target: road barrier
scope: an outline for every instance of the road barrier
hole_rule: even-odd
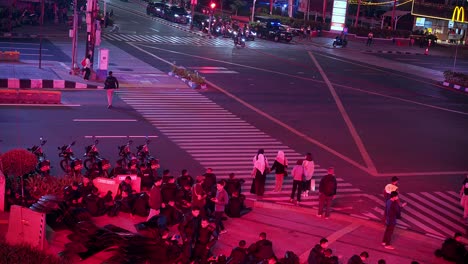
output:
[[[3,52],[0,52],[0,61],[20,61],[20,52],[16,51],[7,51]]]
[[[61,92],[57,91],[45,91],[31,90],[9,89],[0,89],[0,103],[6,104],[10,103],[27,104],[61,104]]]

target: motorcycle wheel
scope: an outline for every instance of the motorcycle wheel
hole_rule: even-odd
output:
[[[66,162],[68,161],[64,159],[60,161],[60,166],[62,170],[66,173],[68,173],[71,169],[71,168],[68,162]]]
[[[89,158],[85,160],[83,165],[84,165],[86,171],[89,171],[92,167],[93,169],[94,164],[92,160],[92,159]]]

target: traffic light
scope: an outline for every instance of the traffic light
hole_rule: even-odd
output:
[[[210,3],[210,7],[213,11],[215,9],[216,5],[216,3],[212,2]]]

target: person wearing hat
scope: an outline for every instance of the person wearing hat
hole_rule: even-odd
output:
[[[104,84],[104,89],[108,90],[107,91],[107,94],[108,108],[110,108],[112,107],[112,103],[113,93],[114,89],[118,89],[119,88],[119,84],[117,79],[113,76],[113,72],[111,71],[110,70]]]

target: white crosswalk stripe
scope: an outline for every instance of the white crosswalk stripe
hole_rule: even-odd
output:
[[[232,39],[219,37],[215,38],[209,38],[197,36],[174,36],[152,35],[140,35],[130,34],[110,33],[106,33],[102,35],[103,39],[113,41],[136,42],[142,42],[162,44],[180,45],[201,46],[230,47],[234,47]],[[277,43],[272,41],[258,40],[258,39],[254,41],[250,41],[246,42],[246,47],[251,48],[284,48],[286,44],[287,48],[296,48],[294,47],[304,48],[300,45],[297,45],[281,43]]]
[[[278,150],[283,150],[292,165],[295,160],[303,158],[303,154],[299,153],[218,105],[197,91],[190,89],[144,89],[118,90],[119,97],[136,110],[162,133],[183,149],[204,167],[211,167],[220,179],[228,177],[229,173],[234,172],[238,178],[245,178],[244,193],[247,197],[254,197],[248,191],[252,182],[250,174],[252,169],[252,159],[258,148],[264,148],[265,152],[271,163]],[[455,231],[464,231],[465,227],[461,220],[462,209],[459,205],[457,193],[453,192],[423,192],[419,193],[401,193],[401,199],[409,203],[403,210],[402,219],[398,220],[398,225],[403,228],[407,228],[440,237],[452,236]],[[292,188],[292,177],[285,177],[282,192],[273,192],[275,181],[275,174],[269,174],[266,181],[264,200],[290,205],[289,198]],[[367,195],[358,188],[338,177],[338,193],[336,198],[354,198],[359,199]],[[373,196],[374,201],[379,205],[371,209],[359,208],[360,212],[356,216],[363,217],[379,221],[383,219],[384,205],[382,197]],[[318,208],[318,196],[315,191],[311,196],[302,198],[301,207]],[[314,177],[318,186],[321,178],[326,174],[326,170],[317,165]]]
[[[467,227],[463,222],[462,218],[463,214],[463,209],[453,195],[455,193],[448,191],[444,192],[438,191],[439,192],[400,193],[401,200],[409,204],[402,209],[402,218],[397,221],[398,225],[418,231],[441,237],[451,237],[456,232],[460,232],[464,233]],[[382,201],[379,206],[372,209],[372,212],[362,212],[362,215],[374,219],[370,214],[375,213],[378,219],[383,219],[384,207],[383,196],[375,198]]]
[[[295,151],[276,139],[271,137],[245,121],[219,106],[203,95],[191,89],[181,89],[175,90],[165,89],[138,90],[118,91],[119,97],[139,112],[160,131],[188,153],[204,167],[211,167],[220,179],[228,177],[229,173],[234,172],[240,178],[246,179],[243,189],[248,189],[253,181],[250,175],[252,168],[252,158],[259,148],[265,149],[266,156],[273,160],[278,150],[283,150],[292,165],[296,159],[301,159],[305,156]],[[292,177],[285,177],[283,191],[279,193],[273,191],[275,180],[275,175],[271,174],[267,178],[265,190],[265,199],[278,202],[288,202],[292,186]],[[342,178],[338,178],[338,187],[340,191],[340,197],[352,194],[362,194],[361,190],[353,187],[351,183],[346,183]],[[318,199],[317,195],[304,198],[304,206],[316,206]],[[320,178],[326,175],[326,170],[317,165],[315,175],[318,184]],[[252,195],[245,191],[246,196]],[[186,109],[190,109],[189,114]]]

